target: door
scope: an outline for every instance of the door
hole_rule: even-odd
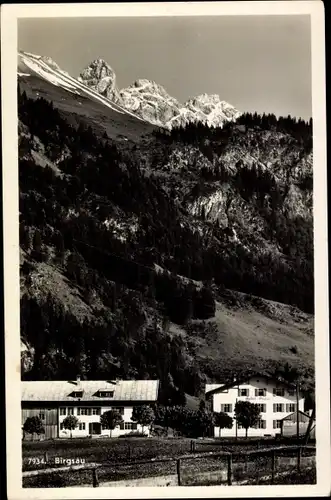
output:
[[[101,424],[98,422],[91,422],[93,423],[89,423],[89,433],[90,435],[101,434]]]

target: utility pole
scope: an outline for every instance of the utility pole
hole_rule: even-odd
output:
[[[299,436],[300,432],[299,423],[299,383],[297,380],[296,385],[296,397],[297,415],[297,441],[299,444]]]
[[[315,417],[315,411],[316,413],[315,405],[314,405],[310,418],[307,429],[305,437],[305,443],[303,444],[307,445],[309,440],[310,434]]]

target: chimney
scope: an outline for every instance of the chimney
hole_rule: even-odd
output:
[[[79,375],[77,375],[76,380],[77,384],[79,384],[81,380],[81,376]]]

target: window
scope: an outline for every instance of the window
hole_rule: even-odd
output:
[[[286,412],[290,412],[292,413],[296,411],[296,404],[292,403],[288,404],[286,404]]]
[[[249,396],[249,389],[238,389],[238,396]]]
[[[74,415],[74,408],[67,408],[68,414],[69,415]]]
[[[288,388],[288,393],[291,397],[292,396],[295,394],[295,389],[291,388]]]
[[[284,404],[274,404],[273,407],[273,411],[276,412],[284,412]]]
[[[81,407],[83,408],[77,408],[77,414],[80,415],[90,415],[92,414],[92,410],[91,408],[87,408]]]
[[[121,422],[120,425],[120,429],[123,430],[124,430],[124,422]]]
[[[273,428],[276,429],[280,429],[282,425],[282,421],[280,420],[273,420]]]
[[[41,420],[45,420],[45,413],[41,412],[39,415],[39,416]]]
[[[85,430],[85,423],[79,423],[79,430]]]
[[[99,408],[92,408],[92,415],[100,415],[101,413],[101,409]]]
[[[64,430],[64,424],[62,423],[60,423],[60,430]]]
[[[261,419],[260,419],[254,427],[254,428],[261,429],[266,429],[266,421]]]
[[[83,391],[73,391],[70,395],[70,396],[78,398],[81,398],[83,394]]]
[[[259,409],[261,413],[265,413],[266,411],[266,404],[258,404]]]
[[[256,397],[260,396],[265,397],[266,395],[266,389],[264,388],[257,388],[259,389],[255,389],[255,395]]]
[[[137,428],[137,423],[125,422],[124,425],[125,430],[136,430]]]
[[[273,388],[273,395],[276,396],[284,396],[284,388],[276,387],[278,388]]]
[[[232,412],[232,404],[221,404],[221,412],[230,413]]]
[[[113,398],[114,394],[114,391],[99,391],[99,397],[112,398]]]
[[[124,407],[113,407],[112,409],[118,412],[122,415],[124,415]]]
[[[66,408],[60,408],[60,415],[66,415]]]

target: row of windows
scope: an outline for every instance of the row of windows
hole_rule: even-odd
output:
[[[114,391],[109,391],[99,390],[94,396],[105,398],[113,398],[114,396]],[[82,398],[83,396],[83,390],[77,390],[79,391],[74,391],[68,395],[71,397],[78,398]]]
[[[258,422],[253,428],[262,429],[266,429],[266,421],[261,419]],[[273,429],[278,429],[282,427],[282,420],[273,420]],[[238,429],[242,429],[243,427],[242,425],[238,424]]]
[[[291,413],[296,411],[297,405],[293,403],[285,404],[287,405],[280,403],[282,404],[273,404],[273,412],[282,412],[286,411],[287,412],[291,412]]]
[[[282,412],[287,411],[285,412],[291,413],[296,411],[296,404],[292,403],[285,404],[281,403],[279,404],[273,404],[273,412]],[[220,411],[223,412],[228,413],[232,413],[233,409],[233,405],[231,404],[221,404],[221,408]],[[262,413],[266,413],[266,404],[258,404],[260,412]]]
[[[85,430],[86,428],[86,424],[84,423],[79,423],[78,425],[78,429],[81,430]],[[60,430],[65,430],[64,425],[63,423],[60,423]]]
[[[77,415],[101,415],[101,408],[79,407],[77,409]],[[60,409],[60,415],[74,415],[75,413],[75,408],[71,407],[65,408],[67,407],[63,407],[61,408]],[[116,410],[117,411],[122,415],[124,414],[124,407],[112,407],[112,410]]]
[[[262,419],[260,419],[257,423],[257,424],[253,426],[253,428],[260,429],[266,429],[266,421]],[[238,423],[238,429],[242,429],[243,427],[242,425]]]
[[[126,422],[122,422],[119,426],[120,429],[123,430],[137,430],[137,423]],[[102,426],[103,431],[104,430],[109,430],[104,426]]]
[[[97,396],[100,398],[113,398],[114,396],[114,391],[99,391],[93,396]],[[83,396],[83,392],[85,391],[74,391],[69,394],[72,398],[82,398]]]
[[[255,397],[265,397],[267,392],[267,388],[259,388],[254,390]],[[238,396],[247,397],[249,397],[251,391],[247,388],[239,388],[238,391]],[[273,388],[273,395],[276,396],[284,396],[285,394],[285,389],[283,388]],[[287,389],[287,393],[292,396],[295,394],[295,390],[291,388]]]
[[[123,422],[119,426],[121,430],[137,430],[137,423]],[[86,430],[86,425],[84,422],[78,424],[78,429],[81,430]],[[64,430],[65,429],[63,423],[61,423],[60,426],[60,430]],[[102,425],[102,429],[105,430],[107,429],[108,431],[107,427],[103,426]]]

